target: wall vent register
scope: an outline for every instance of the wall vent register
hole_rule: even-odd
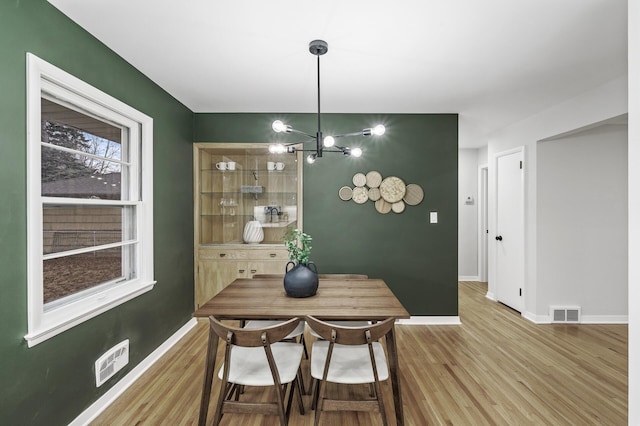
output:
[[[129,363],[129,340],[127,339],[119,343],[107,351],[95,362],[96,382],[96,387],[100,386]]]

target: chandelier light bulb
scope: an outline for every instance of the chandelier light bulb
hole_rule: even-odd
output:
[[[278,132],[276,133],[284,132],[287,130],[287,126],[280,120],[276,120],[272,123],[272,127],[273,131]]]
[[[333,136],[327,136],[326,138],[325,136],[323,143],[325,145],[323,146],[328,148],[334,146],[335,142],[335,140]]]
[[[350,154],[354,157],[361,157],[362,153],[362,150],[359,148],[352,148]]]
[[[312,164],[314,163],[316,159],[316,155],[314,154],[310,154],[307,158],[307,162],[308,164]]]
[[[378,125],[376,125],[373,129],[373,134],[377,136],[380,136],[384,134],[386,130],[384,125],[380,124]]]
[[[286,150],[285,146],[282,144],[271,144],[269,147],[269,152],[275,154],[281,154],[285,152]]]

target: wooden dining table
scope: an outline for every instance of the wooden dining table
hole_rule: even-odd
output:
[[[249,320],[253,319],[276,320],[284,320],[296,317],[304,318],[308,315],[324,320],[363,320],[378,321],[392,317],[398,319],[411,317],[408,312],[382,279],[320,278],[318,292],[313,296],[305,298],[288,297],[284,291],[282,278],[253,278],[251,279],[237,279],[194,312],[193,317],[204,318],[212,316],[220,320]],[[395,331],[393,327],[386,337],[389,370],[393,394],[396,422],[399,426],[404,424],[401,388],[398,372],[398,356]],[[199,425],[205,426],[215,366],[218,343],[218,337],[210,328],[199,418]]]

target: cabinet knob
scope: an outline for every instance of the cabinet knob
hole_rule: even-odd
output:
[[[226,253],[220,253],[219,256],[220,257],[222,258],[226,256]]]
[[[273,258],[274,258],[278,255],[275,253],[270,253],[270,257]]]

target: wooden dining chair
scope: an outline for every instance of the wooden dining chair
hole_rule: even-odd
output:
[[[319,388],[314,385],[313,400],[316,411],[314,424],[318,426],[322,411],[377,411],[381,413],[383,424],[387,426],[387,421],[381,389],[380,382],[388,379],[389,375],[387,361],[383,347],[378,341],[392,330],[394,323],[394,318],[389,318],[383,321],[363,327],[343,327],[319,320],[311,316],[307,316],[307,324],[319,334],[324,340],[319,340],[313,343],[311,358],[311,375],[314,380],[319,381]],[[327,397],[327,386],[328,382],[340,384],[372,384],[370,396],[374,399],[344,400],[331,399]]]
[[[287,341],[294,341],[303,344],[305,357],[308,358],[308,353],[304,337],[305,325],[304,320],[301,320],[299,325],[287,336],[282,340]],[[268,320],[251,320],[239,322],[242,328],[263,328],[272,326],[281,322],[282,321]],[[263,278],[268,279],[277,278],[284,279],[284,274],[255,274],[251,277],[258,279]]]
[[[295,318],[271,327],[255,329],[248,329],[226,326],[213,317],[209,317],[211,327],[217,336],[226,341],[224,363],[218,374],[221,384],[213,424],[218,425],[224,413],[259,413],[278,416],[282,426],[288,423],[293,396],[295,392],[301,415],[304,413],[300,380],[302,376],[300,366],[303,349],[302,344],[282,342],[280,341],[288,335],[299,325],[301,319]],[[274,386],[276,395],[276,401],[266,402],[240,401],[241,390],[248,386],[264,387]],[[288,398],[285,406],[287,388],[289,388]]]

